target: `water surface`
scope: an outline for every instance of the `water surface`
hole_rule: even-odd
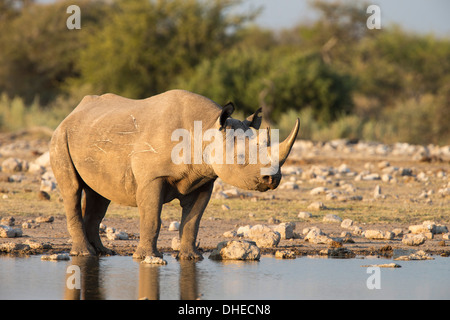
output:
[[[310,299],[450,299],[450,258],[435,257],[435,260],[419,261],[395,261],[403,267],[394,269],[379,268],[378,284],[380,289],[368,289],[367,281],[374,274],[361,265],[392,263],[387,259],[333,259],[302,257],[292,260],[281,260],[268,256],[263,256],[259,262],[246,262],[240,261],[222,262],[205,259],[199,262],[179,261],[168,255],[164,255],[169,265],[159,266],[141,264],[138,260],[122,256],[91,258],[72,257],[70,261],[41,261],[39,256],[32,256],[24,258],[12,257],[0,257],[0,299],[136,299],[141,298],[170,300],[175,299],[204,299],[235,300],[248,299],[252,300],[267,299],[271,300]],[[81,290],[68,289],[66,281],[76,273],[66,272],[71,265],[79,266]]]

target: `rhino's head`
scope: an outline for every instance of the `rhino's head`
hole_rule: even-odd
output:
[[[217,137],[222,140],[223,161],[212,161],[211,164],[215,173],[225,182],[244,189],[251,190],[265,191],[277,188],[281,179],[281,173],[280,169],[286,160],[296,139],[300,125],[300,120],[297,119],[294,127],[288,137],[282,142],[278,144],[278,130],[270,130],[270,128],[260,129],[262,118],[261,108],[245,120],[241,121],[230,117],[235,108],[233,104],[229,103],[223,107],[221,114],[214,126],[221,134]]]

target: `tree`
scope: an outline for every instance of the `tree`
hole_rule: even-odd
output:
[[[94,30],[87,40],[88,44],[81,54],[80,60],[81,76],[78,83],[91,83],[99,93],[108,91],[134,98],[143,98],[166,90],[175,77],[186,75],[205,58],[216,56],[233,43],[233,31],[243,25],[252,16],[242,15],[231,15],[227,10],[239,2],[235,0],[200,1],[196,0],[162,0],[158,1],[140,0],[117,0],[106,18],[106,23]]]
[[[15,14],[9,19],[0,21],[0,92],[6,92],[10,97],[19,96],[25,99],[26,103],[31,103],[37,95],[42,104],[46,104],[62,92],[62,87],[66,78],[76,75],[76,63],[79,51],[83,44],[84,31],[69,31],[66,26],[66,9],[70,2],[60,2],[49,4],[30,4],[31,1],[22,1],[22,5],[13,7]],[[86,27],[101,16],[98,9],[99,4],[93,1],[85,0],[77,3],[84,8],[83,23]]]

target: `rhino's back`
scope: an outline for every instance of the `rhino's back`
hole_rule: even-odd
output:
[[[61,124],[59,129],[63,130],[67,136],[67,143],[72,161],[81,178],[94,190],[111,200],[128,205],[135,205],[135,197],[138,180],[152,179],[158,176],[170,176],[175,173],[171,157],[171,151],[176,142],[171,141],[172,132],[176,129],[183,128],[191,130],[195,120],[205,120],[205,124],[215,121],[220,113],[220,107],[210,100],[199,95],[180,90],[173,90],[168,92],[142,100],[132,100],[112,94],[107,94],[100,96],[87,96],[81,102]]]

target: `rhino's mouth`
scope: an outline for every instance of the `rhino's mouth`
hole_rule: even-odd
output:
[[[261,178],[261,182],[258,184],[256,189],[259,191],[264,192],[269,190],[273,190],[277,188],[281,180],[281,175],[279,174],[275,174],[277,175],[269,176],[264,176]]]

